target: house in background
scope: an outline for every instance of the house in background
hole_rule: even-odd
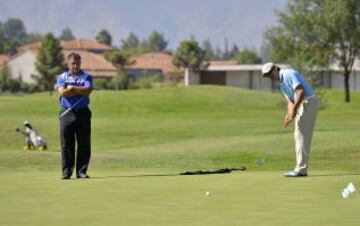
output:
[[[126,72],[132,79],[136,80],[143,76],[152,75],[165,76],[171,80],[177,80],[182,79],[183,74],[182,70],[173,65],[172,60],[172,55],[166,53],[150,52],[152,53],[147,53],[131,58],[134,63],[125,67]]]
[[[1,55],[0,53],[0,68],[4,65],[8,63],[9,59],[10,58],[6,55]]]
[[[263,79],[261,72],[262,64],[246,65],[240,65],[233,62],[219,61],[212,61],[207,69],[201,70],[200,73],[192,73],[190,77],[190,85],[202,84],[223,85],[265,91],[274,91],[278,89],[276,83],[268,79]],[[332,65],[329,70],[319,71],[316,74],[320,86],[325,88],[340,89],[344,89],[344,78],[340,67]],[[350,90],[360,90],[360,62],[358,59],[354,64],[354,66],[350,76]],[[282,68],[289,67],[286,65],[282,65],[278,65]]]
[[[112,47],[104,44],[99,43],[95,41],[83,39],[76,39],[68,41],[63,41],[60,43],[63,50],[63,54],[65,58],[70,52],[74,52],[79,53],[82,58],[82,69],[90,73],[95,78],[112,78],[116,73],[116,68],[109,62],[105,59],[102,53],[106,51],[112,50]],[[18,78],[25,82],[29,83],[33,83],[35,82],[31,75],[34,74],[38,74],[38,73],[35,67],[36,57],[38,51],[42,43],[38,42],[20,47],[18,53],[13,57],[9,60],[8,64],[12,72],[12,76],[15,78]]]
[[[320,86],[327,88],[338,89],[344,89],[344,78],[342,70],[338,65],[334,64],[330,66],[329,70],[319,71],[317,74],[318,81]],[[350,74],[349,82],[349,86],[350,90],[360,90],[360,59],[356,59],[353,66],[352,70]]]

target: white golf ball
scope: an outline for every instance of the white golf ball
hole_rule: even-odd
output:
[[[204,194],[207,196],[211,196],[211,192],[209,191],[208,191]]]

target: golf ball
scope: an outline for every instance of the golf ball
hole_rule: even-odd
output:
[[[207,196],[211,196],[211,192],[209,191],[208,191],[204,194]]]

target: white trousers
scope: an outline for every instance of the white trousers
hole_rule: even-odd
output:
[[[319,107],[319,101],[314,97],[309,99],[303,101],[303,102],[299,108],[298,112],[295,119],[295,129],[294,133],[295,145],[296,161],[296,165],[294,171],[302,173],[307,173],[309,157],[313,133],[316,121],[317,114]]]

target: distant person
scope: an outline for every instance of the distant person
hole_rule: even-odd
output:
[[[28,121],[25,121],[24,124],[24,130],[22,130],[19,128],[16,129],[17,132],[21,132],[24,136],[25,134],[25,143],[24,150],[32,150],[34,149],[45,150],[47,149],[47,145],[45,140],[42,136],[38,135],[31,125]]]
[[[317,114],[319,107],[319,103],[315,97],[313,90],[311,88],[303,78],[299,72],[292,69],[282,69],[273,63],[269,62],[262,66],[262,72],[263,76],[272,80],[280,82],[280,88],[287,101],[287,113],[284,122],[284,126],[286,127],[295,120],[295,129],[294,134],[295,142],[296,164],[294,170],[283,174],[287,177],[296,177],[307,176],[309,157],[312,138],[316,120]]]
[[[70,53],[66,59],[68,70],[57,77],[57,89],[60,96],[60,104],[61,108],[60,113],[60,128],[61,148],[62,170],[62,179],[70,179],[72,175],[76,161],[76,177],[82,179],[89,178],[87,172],[89,165],[91,153],[91,112],[88,106],[90,102],[90,96],[93,87],[92,76],[82,70],[81,69],[81,56],[76,53]],[[77,143],[77,152],[75,157],[75,143]]]

